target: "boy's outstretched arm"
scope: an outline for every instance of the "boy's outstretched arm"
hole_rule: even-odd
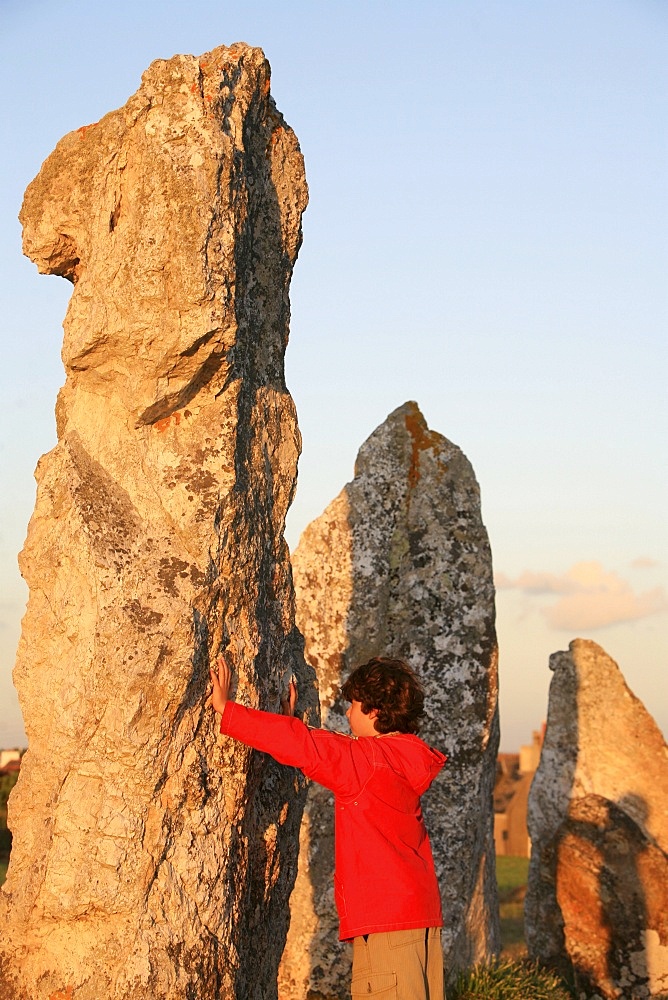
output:
[[[279,762],[297,767],[307,776],[336,792],[352,796],[364,785],[374,764],[368,753],[355,753],[356,742],[346,736],[323,730],[311,730],[300,720],[293,717],[298,694],[296,684],[291,680],[287,696],[281,700],[282,714],[247,708],[236,703],[229,695],[232,672],[223,654],[217,657],[217,671],[210,669],[213,690],[209,703],[221,717],[220,732],[257,749],[269,753]]]

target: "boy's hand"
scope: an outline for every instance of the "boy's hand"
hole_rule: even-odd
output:
[[[217,661],[218,673],[210,667],[210,674],[213,686],[213,691],[209,702],[218,715],[222,715],[229,697],[232,676],[232,672],[223,654],[218,654]],[[281,699],[281,705],[282,713],[289,716],[294,716],[298,694],[295,682],[291,679],[287,697]]]
[[[231,683],[232,672],[224,656],[220,653],[217,658],[218,674],[210,667],[210,673],[213,686],[213,691],[210,702],[216,713],[222,716],[226,704],[229,698],[229,691]]]
[[[289,716],[294,716],[295,712],[295,707],[298,695],[296,683],[290,679],[288,695],[281,699],[281,704],[282,714]]]

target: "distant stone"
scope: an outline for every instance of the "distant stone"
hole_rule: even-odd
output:
[[[241,701],[276,711],[291,672],[299,674],[303,708],[316,703],[312,672],[306,670],[294,621],[289,555],[282,532],[295,481],[300,442],[293,402],[284,385],[283,358],[288,335],[290,278],[298,250],[307,192],[299,143],[269,94],[270,70],[261,50],[242,45],[154,62],[126,106],[62,138],[27,191],[22,212],[25,251],[43,272],[63,275],[75,284],[64,325],[63,357],[67,378],[57,403],[58,445],[39,462],[37,501],[20,563],[31,592],[14,675],[30,743],[9,809],[14,839],[9,875],[0,895],[0,997],[4,1000],[182,1000],[275,999],[277,969],[286,933],[303,797],[302,779],[268,758],[217,737],[216,715],[205,705],[211,660],[223,646],[231,652]]]
[[[316,669],[326,727],[348,731],[339,687],[352,668],[377,654],[401,656],[415,668],[426,688],[426,716],[420,735],[449,756],[448,764],[423,801],[443,898],[446,971],[473,964],[498,951],[499,935],[494,856],[492,797],[498,741],[497,688],[497,653],[491,556],[487,534],[481,519],[479,488],[470,464],[458,447],[428,428],[416,403],[408,403],[394,411],[360,448],[353,480],[303,534],[293,558],[298,624],[305,637],[307,659]],[[342,998],[349,996],[350,950],[339,942],[332,886],[333,856],[332,795],[314,784],[310,789],[302,832],[299,879],[291,900],[291,926],[280,974],[280,994],[283,1000],[311,997]]]
[[[595,993],[607,1000],[621,1000],[660,997],[668,992],[668,748],[652,717],[628,688],[616,663],[594,642],[577,639],[570,644],[569,651],[554,653],[549,660],[554,676],[551,682],[547,726],[540,764],[530,793],[528,817],[532,848],[526,906],[526,934],[530,956],[574,976],[583,996]]]

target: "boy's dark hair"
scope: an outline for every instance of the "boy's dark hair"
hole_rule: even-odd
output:
[[[375,657],[354,670],[342,686],[342,694],[347,701],[359,701],[365,715],[375,709],[378,713],[375,722],[375,727],[379,733],[399,732],[416,733],[419,727],[418,719],[423,714],[424,692],[421,683],[411,668],[402,660],[386,657]]]

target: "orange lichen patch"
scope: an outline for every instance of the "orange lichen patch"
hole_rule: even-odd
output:
[[[160,433],[164,433],[170,425],[172,420],[177,427],[181,421],[181,415],[178,411],[174,413],[157,421],[153,424]]]
[[[419,411],[411,410],[405,414],[406,428],[411,436],[412,444],[411,460],[408,475],[409,488],[413,491],[420,479],[419,458],[420,451],[434,448],[437,444],[437,438],[428,428]]]
[[[99,124],[99,121],[81,127],[77,130],[81,138],[83,138],[87,130]]]
[[[73,986],[69,985],[63,990],[58,990],[50,996],[49,1000],[71,1000],[73,993]]]

